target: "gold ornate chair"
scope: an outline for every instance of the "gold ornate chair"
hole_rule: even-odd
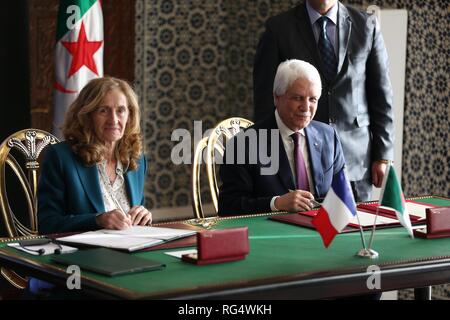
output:
[[[195,217],[200,224],[206,227],[210,225],[205,216],[201,200],[201,187],[200,179],[201,163],[204,150],[206,149],[206,171],[208,180],[208,184],[216,215],[218,211],[218,201],[219,187],[216,166],[217,168],[216,157],[218,156],[223,158],[226,144],[231,138],[243,129],[253,125],[253,121],[238,117],[233,117],[219,122],[209,136],[204,138],[197,144],[194,155],[194,159],[192,167],[192,203]]]
[[[8,238],[25,237],[32,237],[38,235],[37,211],[37,188],[39,164],[38,160],[41,153],[46,146],[59,142],[58,139],[49,133],[38,129],[26,129],[14,133],[3,141],[0,146],[0,199],[1,219],[7,234]],[[14,213],[13,207],[8,198],[8,189],[6,185],[7,169],[13,174],[12,177],[16,177],[23,192],[26,202],[27,214],[24,218]],[[9,269],[1,268],[1,274],[13,285],[18,288],[22,289],[26,288],[27,280]]]
[[[200,140],[195,149],[194,157],[192,167],[191,187],[192,199],[192,204],[195,218],[200,220],[205,218],[205,215],[203,211],[203,207],[201,197],[201,166],[203,153],[207,145],[208,137],[205,137]]]

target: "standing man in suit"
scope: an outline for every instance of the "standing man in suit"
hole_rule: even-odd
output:
[[[255,120],[257,121],[272,113],[273,105],[269,94],[278,64],[287,59],[301,59],[314,65],[320,71],[323,87],[323,93],[319,103],[315,119],[333,126],[339,134],[342,144],[347,166],[348,173],[356,201],[366,201],[371,198],[372,184],[380,188],[388,160],[393,160],[393,144],[394,134],[391,84],[388,75],[388,57],[376,17],[365,12],[345,6],[336,0],[306,0],[306,2],[268,20],[266,24],[266,29],[259,43],[255,57],[253,78],[254,86]]]
[[[226,154],[234,150],[232,162],[228,164],[227,154],[224,158],[227,162],[220,167],[220,175],[222,182],[219,193],[219,215],[230,215],[277,211],[277,210],[295,212],[312,209],[314,198],[324,197],[331,186],[333,175],[344,168],[344,159],[340,142],[336,132],[331,126],[313,120],[321,93],[321,80],[317,69],[309,63],[298,60],[289,60],[280,64],[276,73],[273,91],[273,99],[277,108],[269,117],[235,136],[227,145]],[[274,174],[265,174],[263,169],[270,166],[278,168]],[[257,141],[241,140],[239,136],[256,137]],[[270,163],[264,160],[266,150],[270,150]],[[246,161],[238,161],[239,157]],[[252,163],[252,158],[257,160]]]

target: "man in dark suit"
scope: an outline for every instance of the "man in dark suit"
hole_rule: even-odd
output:
[[[276,211],[288,211],[295,212],[312,209],[314,198],[323,198],[331,186],[333,175],[344,167],[344,159],[341,146],[336,132],[331,126],[312,120],[317,110],[317,104],[321,94],[321,80],[317,69],[309,63],[298,60],[290,60],[280,64],[275,79],[273,94],[276,110],[263,120],[234,137],[227,145],[224,164],[220,167],[220,175],[222,182],[219,193],[219,215],[232,215]],[[233,156],[227,157],[231,151]]]
[[[323,88],[315,119],[333,126],[339,134],[345,156],[349,178],[357,201],[365,201],[370,199],[372,184],[380,188],[386,166],[387,160],[393,160],[393,117],[391,84],[388,75],[388,61],[387,54],[376,17],[365,12],[344,6],[338,0],[308,0],[293,9],[271,18],[266,22],[266,29],[259,43],[254,64],[254,97],[256,122],[274,111],[270,93],[278,63],[288,59],[301,59],[314,65],[321,74]]]

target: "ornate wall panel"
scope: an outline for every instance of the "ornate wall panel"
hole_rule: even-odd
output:
[[[134,0],[107,0],[102,2],[103,7],[104,29],[104,35],[105,41],[104,46],[104,71],[105,75],[109,75],[127,80],[133,83],[135,74],[134,71],[134,43],[135,39],[134,35],[135,29],[135,25]]]
[[[51,131],[52,113],[52,96],[54,64],[54,49],[56,34],[56,19],[58,7],[58,1],[54,0],[44,0],[42,1],[29,1],[28,13],[30,24],[29,39],[30,61],[30,96],[31,126],[35,128]]]

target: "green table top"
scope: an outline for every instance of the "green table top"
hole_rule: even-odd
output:
[[[250,252],[245,260],[212,265],[200,266],[192,265],[165,254],[164,252],[184,250],[188,248],[183,248],[136,253],[133,255],[165,263],[167,267],[162,270],[111,277],[89,272],[82,272],[83,276],[91,281],[123,292],[126,296],[135,298],[152,297],[179,292],[188,292],[194,288],[217,286],[225,284],[232,286],[244,285],[248,283],[297,275],[318,274],[332,270],[364,269],[370,265],[376,264],[380,266],[426,260],[439,257],[450,257],[450,239],[439,239],[427,240],[410,238],[404,227],[376,230],[373,248],[380,253],[379,259],[373,260],[356,257],[355,253],[362,248],[360,236],[358,232],[337,235],[329,248],[324,248],[319,234],[314,230],[268,220],[266,215],[232,219],[221,219],[215,227],[220,229],[247,226],[249,230]],[[29,261],[41,263],[48,267],[65,272],[65,268],[52,263],[49,256],[32,256],[10,248],[5,248],[6,244],[0,244],[3,252],[25,258]],[[432,197],[415,201],[441,206],[450,205],[450,200]],[[369,239],[369,232],[365,232],[366,239]]]

